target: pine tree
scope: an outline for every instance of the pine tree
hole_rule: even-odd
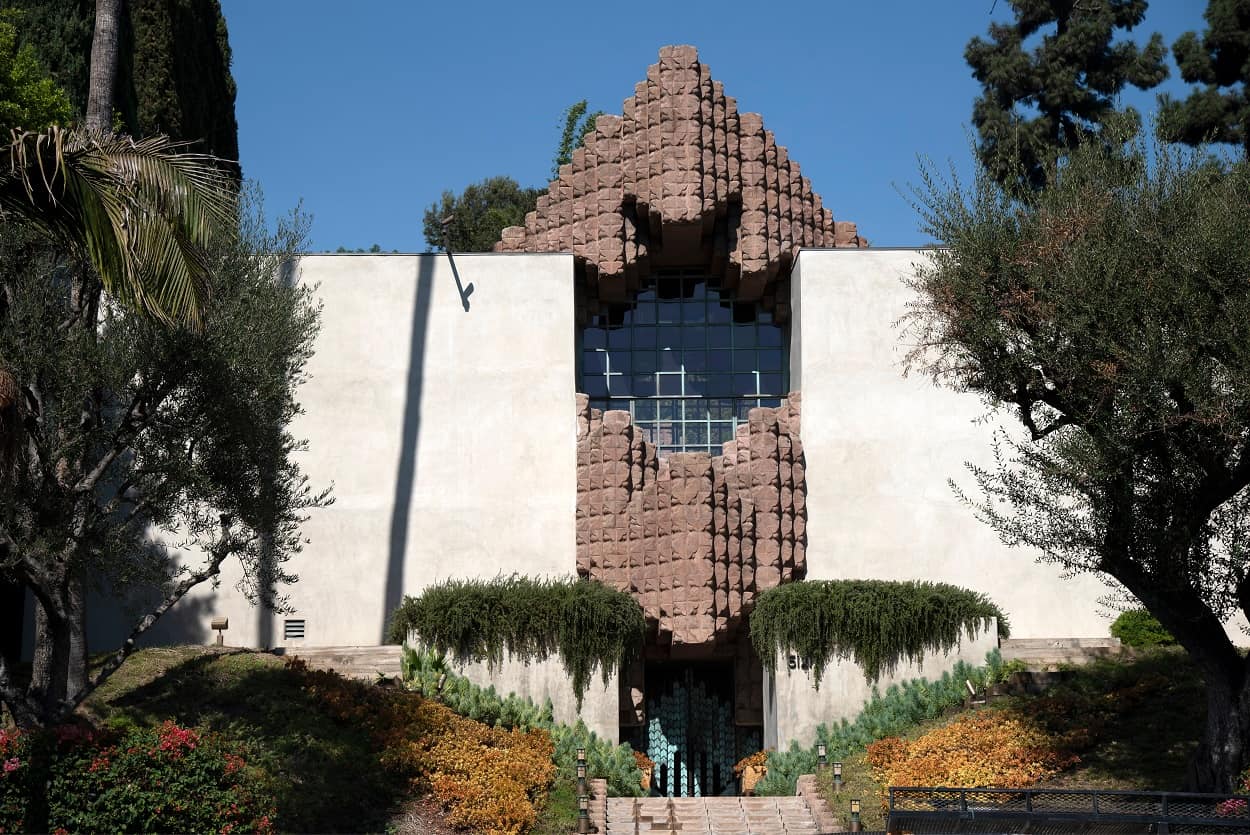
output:
[[[1184,81],[1205,86],[1181,100],[1172,100],[1166,96],[1160,96],[1160,133],[1166,139],[1194,145],[1207,141],[1240,145],[1250,157],[1250,0],[1210,0],[1204,16],[1208,26],[1205,33],[1187,32],[1173,44],[1173,51]]]
[[[1083,133],[1099,133],[1108,123],[1124,118],[1140,121],[1132,108],[1116,109],[1115,97],[1129,84],[1142,89],[1151,89],[1167,77],[1166,48],[1160,35],[1154,33],[1144,48],[1128,40],[1112,41],[1117,30],[1130,30],[1143,20],[1147,0],[1007,0],[1015,15],[1015,23],[990,25],[988,42],[977,36],[968,45],[964,56],[984,90],[973,106],[973,122],[981,139],[977,152],[991,174],[999,184],[1037,189],[1046,183],[1048,166],[1075,146]],[[1033,38],[1041,38],[1035,47],[1030,45]]]

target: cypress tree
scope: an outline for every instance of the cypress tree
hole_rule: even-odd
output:
[[[1016,17],[1011,24],[991,24],[988,41],[976,36],[968,45],[964,56],[984,90],[973,106],[973,121],[980,138],[978,153],[992,177],[1004,186],[1038,189],[1046,183],[1048,167],[1075,145],[1083,133],[1099,134],[1105,125],[1123,118],[1140,121],[1133,108],[1116,109],[1115,97],[1129,84],[1142,89],[1151,89],[1167,77],[1166,48],[1160,35],[1154,33],[1144,48],[1128,40],[1114,41],[1118,29],[1128,31],[1143,21],[1147,0],[1007,0]]]
[[[1183,79],[1188,83],[1205,85],[1180,101],[1161,96],[1160,134],[1166,139],[1194,145],[1207,141],[1241,145],[1244,153],[1250,156],[1250,0],[1210,0],[1204,15],[1208,29],[1200,36],[1194,32],[1187,32],[1174,43],[1173,51]]]

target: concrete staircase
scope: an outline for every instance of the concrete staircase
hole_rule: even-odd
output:
[[[402,647],[395,645],[383,646],[303,647],[286,647],[273,650],[276,655],[297,657],[303,660],[313,669],[333,670],[346,677],[372,680],[379,674],[395,678],[401,674]]]
[[[1000,643],[1000,651],[1004,661],[1020,660],[1032,667],[1042,668],[1060,664],[1085,664],[1094,659],[1117,656],[1126,651],[1118,638],[1026,638],[1022,639],[1003,639]]]
[[[600,831],[603,835],[657,835],[664,832],[673,835],[787,835],[791,834],[814,835],[822,831],[803,797],[785,797],[638,798],[606,798],[606,819]]]

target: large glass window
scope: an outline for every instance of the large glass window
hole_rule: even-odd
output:
[[[721,444],[733,438],[736,426],[745,421],[751,407],[779,405],[787,390],[788,365],[782,329],[754,303],[741,304],[708,284],[704,276],[690,271],[665,271],[652,276],[639,293],[634,308],[619,307],[596,317],[584,331],[581,359],[582,388],[595,408],[629,410],[635,423],[659,449],[661,456],[680,451],[703,451],[719,455]]]

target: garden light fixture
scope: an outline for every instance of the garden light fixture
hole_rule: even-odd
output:
[[[860,819],[860,813],[861,805],[859,799],[852,799],[850,802],[851,817],[849,831],[854,832],[862,832],[862,825]]]
[[[827,767],[827,748],[824,742],[818,744],[817,748],[818,756],[818,769],[823,772]]]
[[[843,764],[840,762],[833,762],[833,784],[835,791],[841,791],[843,780]]]
[[[578,815],[577,832],[581,835],[586,835],[591,832],[588,807],[589,805],[589,799],[584,793],[578,797]]]

